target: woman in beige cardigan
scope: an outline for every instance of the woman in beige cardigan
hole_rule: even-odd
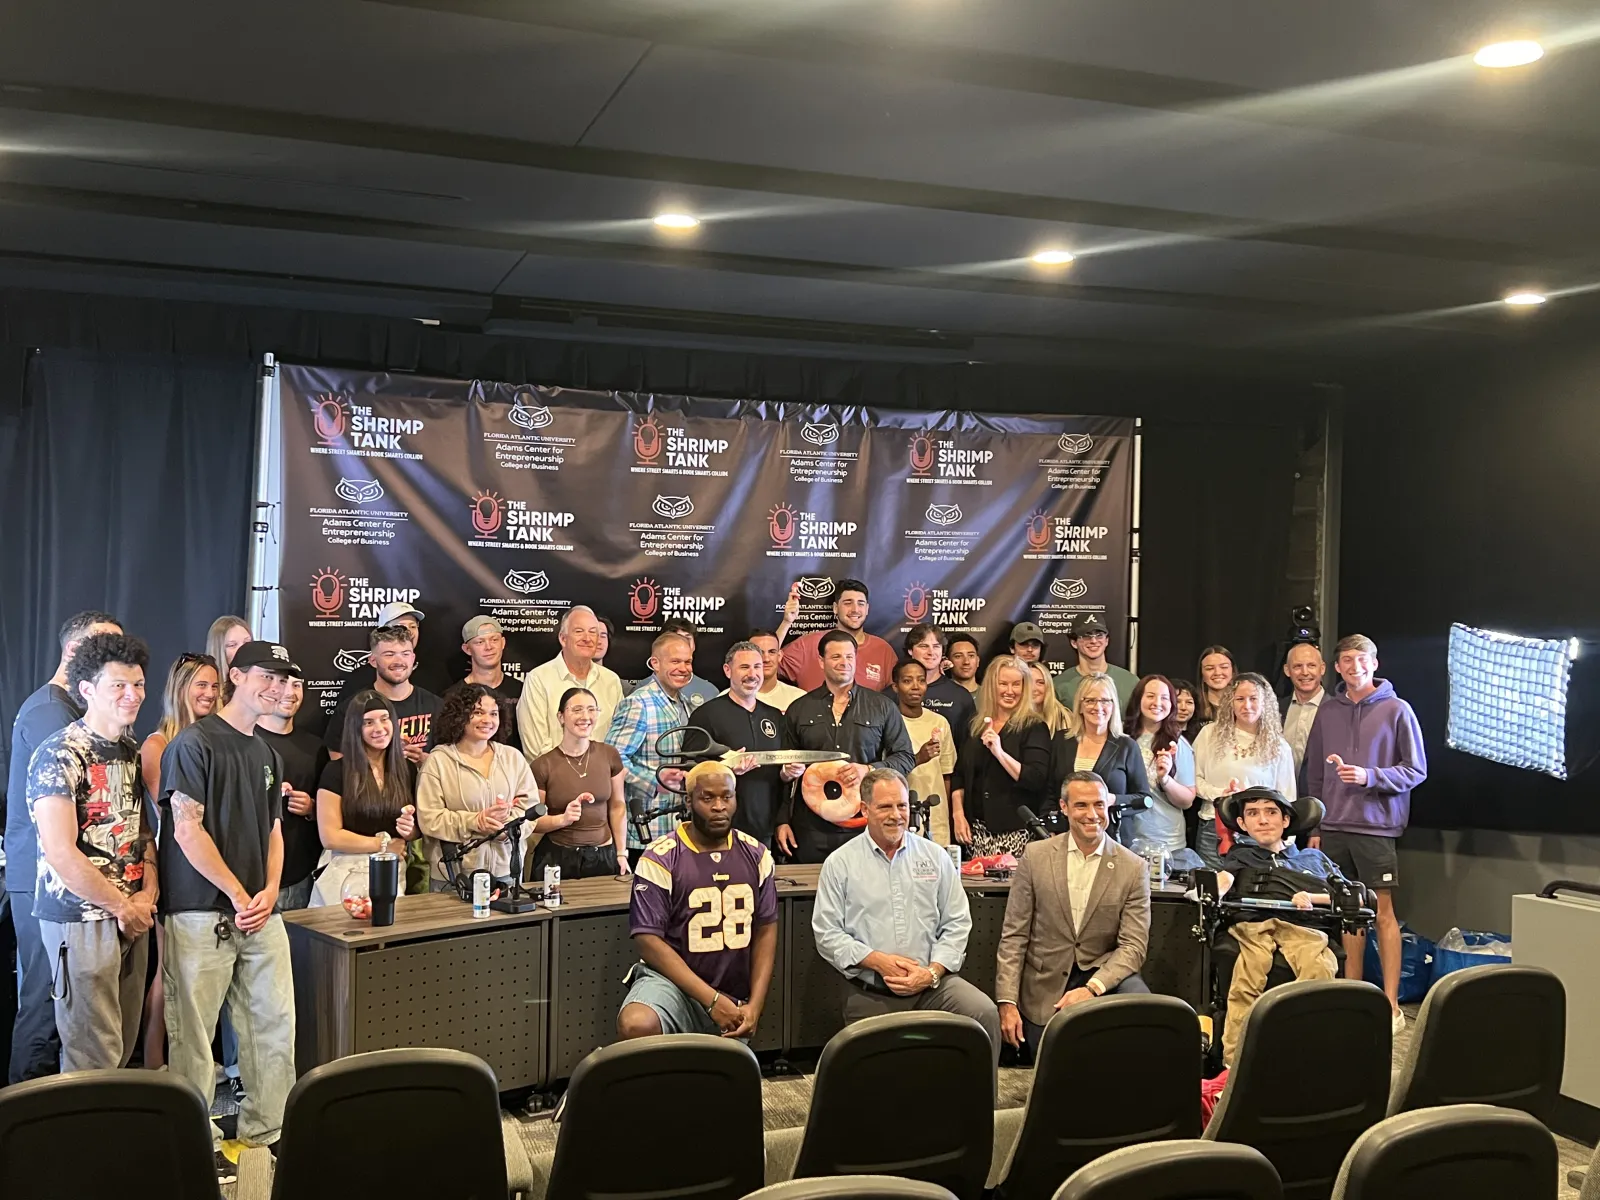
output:
[[[430,891],[453,891],[440,860],[447,843],[458,843],[499,830],[540,798],[526,758],[517,749],[494,740],[501,717],[496,695],[483,685],[463,684],[449,690],[434,726],[437,748],[424,759],[418,783],[417,814],[430,874]],[[458,869],[464,873],[484,868],[497,878],[510,876],[510,838],[493,840],[468,854]]]

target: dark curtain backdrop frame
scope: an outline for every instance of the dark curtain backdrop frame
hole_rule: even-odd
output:
[[[0,290],[0,592],[0,720],[8,731],[16,705],[53,668],[55,628],[73,610],[105,606],[151,642],[154,659],[147,718],[159,709],[159,680],[178,651],[195,647],[216,614],[244,610],[254,463],[256,376],[264,353],[291,361],[575,387],[716,397],[976,411],[1134,415],[1144,417],[1143,536],[1140,639],[1142,669],[1191,676],[1199,647],[1219,639],[1247,657],[1279,638],[1287,614],[1274,611],[1286,566],[1295,459],[1323,401],[1315,388],[1247,380],[988,364],[908,364],[504,337],[449,331],[384,317],[40,291]]]

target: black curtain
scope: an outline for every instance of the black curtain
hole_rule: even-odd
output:
[[[164,673],[180,651],[201,649],[210,622],[221,613],[245,612],[256,431],[256,372],[249,362],[205,361],[168,356],[47,351],[28,355],[20,387],[0,385],[0,571],[0,708],[7,732],[18,702],[50,675],[59,659],[58,628],[65,616],[86,609],[105,609],[150,643],[152,657],[141,729],[159,720]]]
[[[1208,644],[1223,644],[1233,650],[1241,670],[1260,670],[1275,684],[1277,642],[1289,620],[1282,603],[1301,430],[1296,427],[1207,420],[1198,412],[1192,419],[1146,422],[1142,484],[1140,673],[1162,673],[1195,681],[1198,651]]]

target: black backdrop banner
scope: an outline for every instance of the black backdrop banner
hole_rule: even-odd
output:
[[[280,636],[308,670],[308,690],[326,706],[366,650],[366,634],[383,604],[404,599],[425,612],[423,654],[443,657],[468,616],[488,612],[506,629],[506,669],[519,674],[556,653],[555,628],[567,606],[586,603],[618,625],[606,663],[625,677],[643,676],[649,644],[665,619],[681,615],[701,628],[698,671],[719,681],[722,650],[754,627],[775,627],[791,582],[800,581],[803,600],[796,633],[830,625],[832,580],[856,576],[871,587],[870,629],[895,643],[916,620],[974,634],[986,651],[1000,643],[1014,621],[1035,620],[1050,637],[1052,657],[1069,652],[1064,629],[1078,612],[1101,613],[1117,646],[1126,646],[1135,437],[1130,417],[987,415],[692,398],[442,379],[284,364],[278,370],[283,475],[279,575]]]

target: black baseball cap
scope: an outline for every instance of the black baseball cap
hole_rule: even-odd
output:
[[[293,677],[304,678],[304,673],[299,664],[294,661],[285,647],[273,642],[255,640],[244,644],[235,652],[229,667],[247,671],[254,667],[260,667],[286,674]]]
[[[1074,639],[1096,633],[1103,633],[1109,635],[1109,629],[1098,615],[1090,613],[1081,613],[1074,618],[1069,629],[1068,635],[1070,639]]]

